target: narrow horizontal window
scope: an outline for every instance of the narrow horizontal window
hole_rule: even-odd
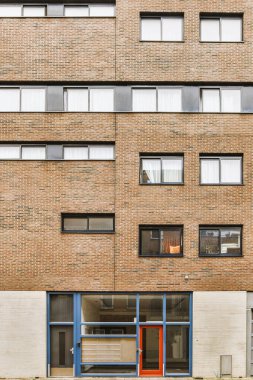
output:
[[[87,160],[88,158],[88,147],[80,147],[82,146],[74,147],[73,146],[71,147],[65,146],[64,149],[64,159],[67,160]]]
[[[44,146],[22,146],[21,155],[22,159],[25,160],[45,160],[46,158],[46,147]]]
[[[23,8],[23,12],[22,13],[24,17],[42,17],[46,16],[46,7],[44,6],[25,6],[24,4]]]
[[[202,112],[215,113],[215,112],[234,113],[241,113],[241,89],[212,88],[210,89],[201,89],[201,106]]]
[[[105,214],[96,214],[92,215],[88,214],[62,214],[62,231],[65,232],[89,233],[101,233],[114,232],[114,216],[110,214],[109,215]]]
[[[242,249],[241,245],[242,237],[242,226],[204,226],[200,228],[199,232],[200,246],[200,256],[242,256]]]
[[[113,160],[114,158],[114,146],[104,145],[90,145],[89,148],[89,159],[94,160]]]
[[[201,174],[200,176],[201,180],[201,184],[218,185],[216,184],[225,185],[237,185],[242,184],[242,157],[238,156],[232,156],[210,157],[206,156],[200,158],[200,164]]]
[[[64,16],[69,17],[88,17],[89,15],[89,10],[88,6],[76,5],[70,6],[65,5],[64,8]]]
[[[65,110],[69,112],[114,112],[114,89],[102,88],[96,88],[91,89],[85,88],[69,88],[65,90],[65,97],[64,95],[65,103]]]
[[[0,17],[21,17],[22,13],[22,6],[17,4],[13,5],[0,5]]]
[[[200,37],[201,41],[208,42],[238,42],[242,41],[242,17],[229,16],[219,17],[213,17],[202,17],[200,20]]]
[[[115,16],[115,5],[111,4],[90,4],[89,7],[90,13],[90,17],[111,17]]]
[[[44,89],[33,88],[31,89],[21,89],[21,111],[24,112],[45,112],[46,106],[46,90]]]
[[[5,160],[20,159],[20,146],[18,145],[0,145],[0,158],[1,160]]]
[[[162,227],[156,226],[141,226],[140,229],[140,256],[151,256],[166,257],[164,256],[172,257],[183,256],[183,226],[166,226]]]
[[[141,163],[140,168],[141,166],[140,180],[142,184],[183,184],[183,157],[177,156],[167,156],[157,157],[153,156],[155,157],[145,158],[141,157]]]
[[[141,41],[169,41],[174,42],[183,40],[183,16],[159,16],[147,17],[143,16],[141,19]]]

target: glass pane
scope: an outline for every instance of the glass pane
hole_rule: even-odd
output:
[[[222,90],[221,93],[222,106],[221,107],[222,112],[227,112],[232,113],[241,112],[241,90]]]
[[[22,146],[21,155],[22,153],[22,159],[27,160],[45,160],[46,158],[46,147]]]
[[[218,19],[202,19],[201,22],[201,41],[220,41],[220,20]]]
[[[113,325],[108,326],[106,325],[100,324],[102,325],[93,325],[95,326],[87,325],[82,325],[81,328],[81,334],[84,335],[136,335],[136,326],[134,325],[125,326]]]
[[[240,255],[241,253],[241,228],[233,228],[229,227],[227,228],[222,228],[221,231],[221,254],[228,255]]]
[[[205,229],[207,230],[200,230],[200,254],[209,255],[216,255],[220,253],[219,240],[219,230],[211,230]]]
[[[83,374],[85,373],[96,374],[100,373],[105,374],[111,374],[109,373],[116,374],[128,374],[135,375],[136,373],[136,366],[134,365],[82,365],[81,368],[81,373]]]
[[[182,254],[181,229],[172,229],[170,230],[164,230],[160,232],[161,234],[161,254],[174,254],[172,255]]]
[[[73,326],[51,326],[50,329],[50,376],[73,376],[73,355],[71,351],[73,344]]]
[[[189,328],[186,326],[167,326],[166,329],[166,371],[169,373],[189,373]]]
[[[21,111],[24,112],[44,112],[45,110],[46,97],[46,93],[45,89],[22,89],[21,92]]]
[[[143,322],[158,321],[156,322],[163,321],[163,316],[162,312],[163,306],[163,299],[162,295],[140,295],[140,321]]]
[[[136,322],[136,304],[132,301],[137,298],[133,295],[83,295],[82,298],[82,322]],[[131,297],[131,307],[129,307],[129,297]],[[121,326],[118,327],[121,328]]]
[[[88,158],[88,147],[64,147],[64,159],[67,160],[87,160]]]
[[[4,6],[0,6],[0,17],[20,17],[21,15],[21,6],[19,5],[2,5]]]
[[[142,351],[143,349],[142,356],[142,369],[145,370],[159,370],[159,328],[142,328]]]
[[[141,230],[141,250],[140,254],[143,255],[148,255],[155,256],[160,254],[160,241],[159,230]]]
[[[73,296],[68,294],[56,294],[54,295],[50,295],[50,321],[53,322],[73,322]]]
[[[232,159],[221,159],[221,182],[224,183],[231,183],[240,184],[242,179],[241,178],[241,159],[236,158],[234,159],[230,158]]]
[[[202,92],[202,112],[211,112],[209,113],[216,112],[220,112],[220,90],[218,89],[203,89]]]
[[[167,18],[162,18],[162,39],[165,41],[182,41],[183,39],[183,18],[181,17],[165,17]]]
[[[87,112],[88,110],[88,89],[68,89],[67,92],[67,99],[66,110],[70,112]]]
[[[190,320],[189,311],[189,303],[190,295],[176,294],[174,295],[167,295],[166,298],[166,321],[169,322],[174,322],[181,321],[185,322]]]
[[[135,89],[132,91],[133,105],[133,112],[156,112],[156,89]]]
[[[156,183],[160,183],[161,181],[161,160],[159,159],[142,159],[142,183],[151,184]]]
[[[95,218],[90,217],[89,220],[89,231],[113,231],[114,229],[114,219],[111,217],[107,217],[109,218],[104,217],[98,218],[100,217],[93,217]]]
[[[88,223],[87,222],[87,218],[83,217],[85,218],[79,217],[81,218],[69,217],[64,217],[64,225],[63,227],[64,231],[87,231],[87,227]]]
[[[142,18],[141,21],[141,39],[144,41],[157,41],[161,40],[161,19],[159,18]]]
[[[136,362],[136,338],[115,337],[105,338],[96,338],[90,337],[88,338],[82,338],[81,349],[81,359],[83,363],[123,363]]]
[[[89,6],[90,10],[90,16],[93,17],[113,17],[115,13],[114,8],[115,10],[115,6],[110,4],[106,5],[92,5],[92,4]]]
[[[89,11],[88,6],[65,6],[64,9],[64,15],[67,17],[85,17],[89,16]]]
[[[114,110],[114,89],[91,89],[90,92],[90,111],[93,112],[113,112]]]
[[[158,89],[158,111],[161,112],[181,112],[182,110],[182,93],[181,89]]]
[[[20,157],[20,146],[17,145],[17,146],[0,145],[0,159],[19,159]]]
[[[3,89],[4,88],[0,89],[0,112],[19,112],[20,110],[20,90],[18,89],[10,89],[7,88]]]
[[[90,159],[99,160],[113,160],[114,158],[114,146],[106,146],[92,145],[94,146],[89,146],[89,157]]]
[[[222,41],[230,42],[229,41],[235,42],[242,41],[242,19],[240,18],[222,18],[221,21],[221,35]]]
[[[218,184],[220,180],[219,179],[219,160],[217,159],[201,159],[201,183],[204,184]]]
[[[169,159],[162,159],[162,176],[163,180],[161,180],[165,183],[182,183],[183,179],[183,159],[181,158],[173,158]]]
[[[45,16],[45,7],[43,6],[23,6],[23,16],[26,17],[41,17]]]

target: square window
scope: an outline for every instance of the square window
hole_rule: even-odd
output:
[[[133,101],[132,108],[133,108],[133,112],[156,112],[156,89],[133,89],[132,92]]]
[[[225,17],[221,19],[221,38],[223,42],[238,42],[242,41],[242,18],[238,18],[230,17],[232,18],[226,17]]]
[[[162,40],[165,41],[182,41],[183,39],[183,18],[181,17],[176,17],[170,16],[172,17],[162,17]]]
[[[161,18],[141,18],[141,40],[146,41],[160,41],[161,39]]]
[[[0,112],[19,112],[20,110],[20,91],[19,89],[11,88],[1,88],[0,91]]]
[[[221,159],[221,182],[225,184],[241,184],[242,182],[242,162],[240,158],[223,158],[225,159]]]
[[[182,183],[183,181],[183,159],[181,158],[163,158],[162,161],[162,182],[165,183]]]
[[[220,180],[219,173],[220,173],[219,166],[219,159],[208,159],[205,158],[201,159],[201,183],[204,184],[219,184]]]
[[[200,20],[201,37],[201,41],[210,42],[219,42],[220,40],[220,19],[218,18],[204,18]]]
[[[182,90],[180,89],[172,89],[174,88],[169,89],[165,89],[159,88],[158,91],[158,112],[181,112],[182,110]]]
[[[65,107],[66,111],[71,112],[88,112],[88,89],[78,88],[70,88],[66,90],[65,95]]]
[[[93,112],[113,112],[114,110],[114,89],[91,89],[90,92],[90,111]]]
[[[222,89],[221,92],[221,112],[237,113],[241,112],[241,90],[233,89]]]
[[[21,92],[21,111],[24,112],[45,112],[46,106],[46,90],[44,89],[32,88],[34,89],[22,89]]]
[[[142,159],[142,168],[141,179],[142,183],[149,184],[161,183],[161,163],[160,159]]]

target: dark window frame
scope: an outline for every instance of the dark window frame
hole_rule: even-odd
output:
[[[234,154],[231,153],[227,154],[200,154],[199,157],[199,185],[204,186],[240,186],[244,185],[243,180],[243,154]],[[221,161],[227,159],[236,159],[234,158],[240,159],[241,167],[241,176],[240,183],[229,182],[223,183],[221,180]],[[219,162],[219,183],[202,183],[202,171],[201,164],[202,160],[218,160]]]
[[[165,153],[151,154],[141,153],[139,159],[139,183],[140,185],[149,186],[171,186],[180,186],[184,185],[184,154],[182,153],[171,153],[167,154]],[[175,158],[181,158],[182,164],[183,162],[182,171],[182,181],[180,182],[164,182],[163,179],[162,161],[163,159],[167,159],[170,158],[172,159]],[[159,159],[160,161],[160,174],[161,182],[155,183],[146,183],[142,181],[143,175],[143,164],[142,164],[144,159]]]
[[[109,213],[62,213],[61,216],[61,232],[65,234],[114,234],[115,232],[115,214]],[[89,218],[112,218],[113,220],[113,230],[89,230]],[[70,218],[87,219],[87,230],[65,230],[64,227],[64,221],[66,218]]]
[[[199,257],[210,258],[214,258],[243,257],[243,241],[242,237],[243,233],[243,225],[237,224],[238,225],[234,225],[228,224],[230,225],[224,225],[221,224],[217,225],[199,225]],[[232,253],[226,254],[221,254],[221,231],[222,229],[226,229],[229,228],[239,228],[240,230],[240,254],[230,254]],[[201,253],[201,231],[203,231],[204,230],[210,230],[219,231],[219,247],[220,253],[216,254],[207,254]]]
[[[167,224],[165,225],[139,225],[139,249],[138,256],[142,258],[148,258],[146,257],[153,258],[176,258],[183,257],[184,255],[184,225],[180,224],[173,224],[169,225]],[[147,231],[158,230],[159,232],[159,244],[161,241],[160,236],[160,232],[163,231],[169,231],[174,229],[175,230],[180,230],[180,238],[181,242],[180,247],[180,253],[178,254],[164,254],[160,253],[157,255],[152,255],[142,254],[142,231]]]

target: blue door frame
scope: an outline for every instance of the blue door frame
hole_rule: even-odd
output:
[[[50,376],[50,327],[56,325],[69,326],[73,326],[73,345],[74,349],[73,368],[74,368],[73,375],[77,377],[135,377],[139,376],[139,356],[138,352],[139,344],[139,334],[140,326],[145,325],[159,325],[163,326],[163,376],[168,377],[192,377],[192,318],[192,293],[188,292],[164,292],[160,293],[150,292],[137,293],[117,292],[49,292],[47,298],[47,376]],[[111,326],[109,325],[117,326],[136,325],[136,335],[124,335],[124,338],[136,338],[136,362],[124,363],[124,365],[135,366],[136,370],[135,373],[128,374],[116,373],[112,373],[81,374],[81,364],[93,364],[106,366],[107,365],[122,365],[122,363],[81,363],[81,340],[83,337],[87,338],[95,336],[81,335],[81,326],[86,325],[101,325],[102,322],[89,322],[81,323],[81,296],[86,294],[87,295],[136,295],[136,322],[127,323],[123,322],[112,322],[102,323],[104,325]],[[166,373],[166,326],[189,326],[189,372],[185,373]],[[50,294],[64,294],[73,295],[73,308],[74,322],[50,322]],[[163,323],[153,322],[139,322],[140,300],[140,295],[163,295]],[[177,294],[185,294],[189,295],[189,322],[166,322],[166,295],[175,295]],[[118,337],[122,338],[122,335],[96,335],[96,338],[114,338]]]

